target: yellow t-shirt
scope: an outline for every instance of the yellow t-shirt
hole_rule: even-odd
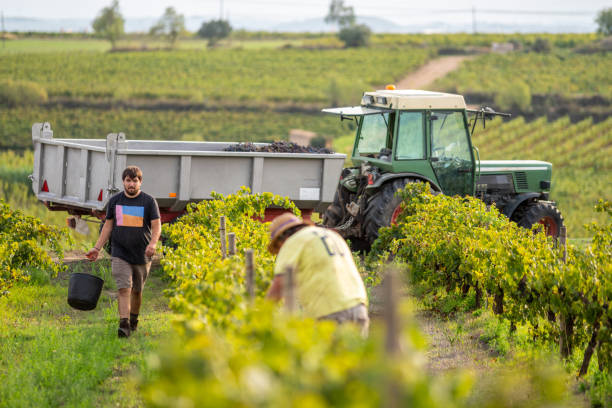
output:
[[[367,296],[364,284],[355,264],[350,250],[343,238],[333,230],[310,226],[299,231],[287,239],[281,248],[276,259],[275,275],[283,274],[286,267],[290,265],[295,268],[297,299],[307,317],[317,318],[353,307],[362,303],[367,305]]]

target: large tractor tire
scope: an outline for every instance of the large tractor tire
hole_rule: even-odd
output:
[[[378,237],[378,232],[381,227],[385,227],[394,223],[400,211],[401,198],[394,194],[400,189],[403,189],[406,184],[418,181],[408,178],[396,179],[383,185],[377,194],[374,195],[369,201],[364,215],[363,228],[367,242],[371,245]]]
[[[543,225],[546,235],[557,238],[560,234],[561,228],[563,225],[563,217],[555,205],[549,202],[541,202],[535,201],[523,205],[512,215],[511,219],[516,222],[519,226],[526,228],[530,228],[537,223]]]

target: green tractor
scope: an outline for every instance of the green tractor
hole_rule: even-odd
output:
[[[400,200],[394,193],[410,182],[426,182],[434,192],[462,196],[471,195],[479,198],[489,205],[494,204],[506,216],[519,225],[528,228],[537,223],[543,224],[547,234],[555,237],[560,234],[563,219],[554,202],[549,200],[552,163],[531,160],[509,161],[505,160],[481,161],[477,149],[472,143],[471,136],[479,119],[484,122],[496,115],[511,116],[488,109],[468,110],[462,95],[414,90],[381,90],[364,93],[360,106],[324,109],[323,112],[339,115],[342,120],[356,120],[357,130],[351,159],[354,166],[343,170],[334,200],[323,215],[325,226],[336,229],[345,239],[350,239],[356,249],[367,249],[378,236],[379,228],[393,224],[399,213]]]

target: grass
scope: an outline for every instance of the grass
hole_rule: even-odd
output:
[[[442,374],[459,369],[468,370],[474,374],[475,384],[469,399],[474,406],[481,406],[477,402],[492,394],[498,394],[503,398],[498,407],[541,406],[525,397],[540,386],[543,393],[554,392],[564,397],[556,406],[573,407],[603,406],[607,407],[610,405],[597,405],[606,398],[605,381],[609,381],[609,377],[598,379],[594,375],[584,382],[584,386],[574,379],[573,367],[563,369],[561,362],[550,345],[540,342],[534,343],[526,328],[520,327],[514,334],[509,331],[509,321],[500,321],[490,312],[482,309],[456,313],[452,317],[432,311],[417,299],[417,316],[421,329],[425,332],[428,343],[428,368],[430,372]],[[513,383],[513,391],[509,392],[508,383]],[[518,399],[511,403],[507,398]],[[553,377],[556,381],[550,382]]]
[[[281,39],[277,40],[236,40],[231,39],[227,40],[224,40],[219,43],[224,47],[233,48],[241,48],[251,50],[268,49],[272,49],[281,48],[286,46],[299,47],[303,44],[303,40],[285,40]]]
[[[53,39],[30,38],[26,39],[9,40],[0,45],[0,55],[27,53],[48,53],[65,52],[84,51],[103,52],[110,49],[110,44],[108,41],[91,39]]]
[[[153,270],[143,293],[143,304],[139,329],[131,339],[118,339],[116,335],[118,320],[116,303],[112,284],[106,286],[95,310],[90,312],[75,311],[66,304],[68,275],[64,276],[49,283],[14,287],[8,296],[0,298],[0,407],[142,406],[135,383],[136,376],[145,376],[149,374],[145,361],[147,356],[169,337],[171,314],[162,293],[165,286],[160,277],[161,270]],[[104,274],[107,281],[109,277],[108,265],[101,261],[97,267],[98,273]],[[70,269],[76,271],[89,268],[78,263]]]
[[[25,39],[7,40],[3,45],[0,41],[0,55],[24,53],[44,53],[67,52],[83,51],[100,52],[107,52],[112,48],[109,41],[98,39],[71,39],[63,38],[59,39],[53,38],[23,38]],[[235,40],[230,39],[219,42],[218,47],[224,48],[261,49],[271,49],[280,48],[289,45],[294,47],[298,47],[302,45],[302,40]],[[117,43],[117,48],[138,48],[144,46],[150,49],[155,48],[163,48],[167,47],[168,43],[163,41],[146,39],[142,41],[130,40],[124,40]],[[207,48],[207,40],[197,38],[195,39],[189,39],[179,40],[176,49],[181,50],[189,50],[198,49],[202,50]]]
[[[518,41],[528,48],[539,38],[546,38],[554,47],[569,48],[590,43],[598,39],[597,34],[536,34],[374,34],[370,40],[373,47],[424,46],[458,49],[469,46],[489,46],[494,42]],[[4,46],[0,43],[0,55],[12,53],[46,53],[60,51],[89,51],[104,52],[110,50],[110,43],[104,40],[89,38],[79,38],[77,33],[74,38],[47,38],[35,37],[20,38],[5,41]],[[268,33],[263,37],[259,37],[257,33],[251,36],[243,34],[219,41],[217,48],[271,49],[283,47],[287,45],[298,47],[306,43],[319,41],[324,43],[337,38],[332,34],[322,35],[275,33]],[[165,47],[167,43],[147,37],[129,35],[124,39],[118,42],[117,47],[139,47],[144,43],[150,48]],[[207,47],[207,41],[196,37],[180,38],[177,49],[203,49]]]
[[[516,324],[516,330],[512,330],[510,322],[506,319],[500,319],[492,313],[488,305],[493,299],[484,297],[484,307],[476,309],[472,291],[463,301],[453,295],[441,300],[434,301],[424,285],[410,283],[405,290],[406,294],[412,301],[421,328],[426,335],[428,343],[428,369],[435,373],[442,373],[461,368],[473,371],[477,379],[473,394],[470,398],[477,399],[490,392],[500,392],[505,389],[502,378],[509,373],[512,381],[523,382],[533,373],[534,366],[542,377],[552,376],[555,372],[563,378],[567,404],[559,406],[612,408],[612,378],[609,374],[597,371],[596,355],[593,356],[588,373],[583,379],[577,380],[575,376],[581,364],[584,350],[576,348],[568,361],[561,361],[557,344],[544,338],[533,337],[536,330],[527,324]],[[504,405],[499,406],[525,406],[523,405]]]

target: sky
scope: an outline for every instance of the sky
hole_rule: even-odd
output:
[[[612,6],[610,0],[584,0],[580,2],[573,0],[431,0],[425,2],[411,2],[403,0],[345,0],[345,4],[353,6],[357,15],[381,17],[397,23],[422,17],[433,18],[438,14],[451,15],[460,10],[467,10],[475,7],[477,12],[486,13],[487,10],[501,11],[501,15],[506,11],[542,11],[569,14],[561,17],[569,19],[587,15],[590,19],[599,10]],[[231,21],[232,17],[249,17],[274,21],[290,21],[324,16],[328,11],[329,0],[215,0],[120,0],[120,10],[125,17],[159,17],[167,6],[173,6],[179,13],[190,16],[218,17],[222,14]],[[94,18],[100,9],[110,4],[111,0],[0,0],[0,9],[7,17],[64,18]],[[534,15],[508,14],[517,18],[532,18]]]

